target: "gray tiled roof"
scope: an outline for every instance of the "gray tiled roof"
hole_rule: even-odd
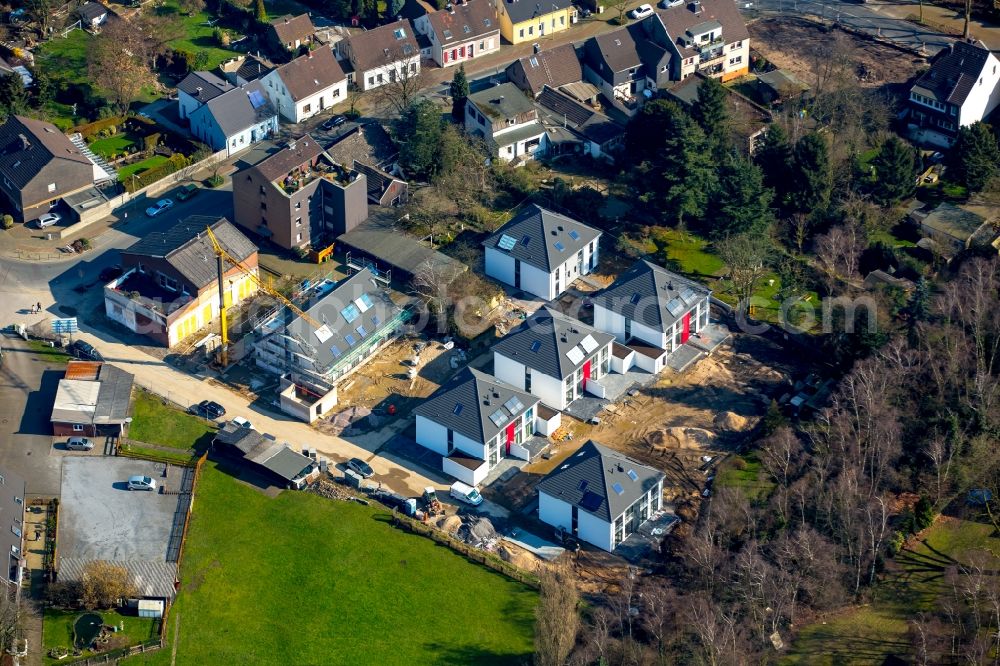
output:
[[[643,465],[619,452],[591,440],[540,481],[537,487],[539,491],[578,507],[582,510],[610,524],[630,506],[649,492],[665,475],[659,470]],[[633,480],[630,470],[636,476]]]
[[[645,260],[638,260],[610,286],[593,299],[594,303],[658,331],[666,331],[685,313],[691,310],[697,302],[710,296],[711,291],[703,285],[678,275]],[[675,299],[680,307],[673,315],[668,307]]]
[[[508,82],[469,95],[468,100],[486,115],[495,118],[513,118],[519,115],[532,111],[534,107],[532,101],[515,84]]]
[[[593,352],[585,353],[579,363],[574,363],[566,354],[575,348],[584,350],[579,343],[589,336],[596,342],[598,349],[614,341],[614,336],[602,332],[545,305],[493,346],[493,351],[549,376],[564,379],[581,367]]]
[[[176,592],[175,585],[177,578],[177,564],[173,562],[146,560],[113,560],[114,565],[124,567],[128,572],[139,591],[139,595],[145,597],[160,597],[170,600],[174,598]],[[58,576],[61,581],[81,581],[88,565],[98,560],[86,558],[72,558],[60,557],[58,564]]]
[[[990,52],[980,41],[972,44],[957,40],[949,50],[945,51],[935,59],[929,70],[920,77],[914,86],[914,90],[940,102],[962,106],[979,79]]]
[[[27,117],[10,115],[0,127],[0,173],[19,189],[25,187],[47,165],[54,160],[62,160],[86,165],[92,169],[90,161],[52,124]]]
[[[252,81],[260,79],[273,70],[276,66],[263,58],[249,53],[240,65],[236,72],[236,76],[247,81]]]
[[[274,108],[267,97],[260,80],[249,82],[239,88],[235,88],[210,100],[207,104],[213,117],[227,138],[231,136],[276,116]],[[255,107],[250,98],[251,93],[258,93],[259,104]]]
[[[228,421],[219,429],[213,441],[230,446],[240,451],[243,455],[247,455],[262,443],[265,439],[263,435],[259,432]]]
[[[241,262],[257,252],[257,247],[225,218],[202,215],[191,215],[164,232],[152,232],[122,252],[129,254],[163,258],[194,285],[200,289],[216,281],[217,273],[214,249],[205,229],[210,226],[218,241],[226,252]]]
[[[416,407],[414,412],[467,437],[475,442],[484,443],[489,441],[528,409],[536,405],[540,399],[480,371],[467,367]],[[515,396],[520,401],[521,407],[512,411],[505,409],[505,404]],[[504,420],[499,426],[489,417],[499,409]]]
[[[99,18],[108,14],[108,8],[99,3],[91,1],[86,3],[79,7],[78,12],[81,18],[89,22]]]
[[[235,88],[233,85],[212,73],[207,71],[196,71],[189,74],[177,84],[177,88],[201,102],[205,103]]]
[[[563,92],[545,86],[538,96],[536,100],[541,107],[550,124],[555,126],[564,125],[575,133],[601,145],[624,135],[625,128],[612,120],[607,116],[579,102]]]
[[[122,423],[128,416],[132,388],[134,380],[134,375],[105,362],[101,366],[98,378],[100,385],[94,416],[93,423]]]
[[[553,270],[601,235],[600,231],[568,217],[531,204],[524,209],[484,241],[482,245],[510,255],[523,262],[549,272]],[[516,240],[516,244],[509,250],[499,249],[498,244],[505,235]],[[564,249],[560,251],[555,245],[559,242]],[[572,237],[571,232],[575,232],[577,237]]]
[[[513,23],[519,23],[535,17],[541,16],[565,9],[572,6],[572,0],[497,0],[502,3],[505,10],[511,18]]]
[[[253,461],[282,478],[288,481],[292,480],[310,467],[313,463],[312,459],[292,450],[286,444],[272,446]]]

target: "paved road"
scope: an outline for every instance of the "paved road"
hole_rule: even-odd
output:
[[[894,3],[862,3],[839,0],[755,0],[755,10],[747,15],[755,13],[807,16],[838,23],[850,28],[891,40],[901,45],[916,49],[924,49],[929,57],[954,42],[954,38],[941,34],[933,29],[918,25],[899,16]]]

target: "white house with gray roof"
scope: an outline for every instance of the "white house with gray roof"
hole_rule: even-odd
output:
[[[610,372],[611,347],[614,337],[545,306],[504,337],[493,346],[494,362],[494,377],[538,397],[547,407],[563,411],[575,400],[586,393],[602,399],[605,395],[605,388],[599,381]]]
[[[557,298],[578,278],[593,271],[598,264],[600,231],[571,218],[531,204],[484,241],[486,275],[546,300]]]
[[[591,440],[538,483],[539,519],[605,551],[612,551],[662,508],[663,481],[665,476],[661,471],[644,465],[614,450]]]
[[[472,368],[466,368],[419,405],[416,410],[416,442],[442,456],[442,471],[470,485],[480,484],[504,457],[512,457],[524,460],[531,459],[527,442],[535,434],[539,399],[529,393]]]
[[[614,336],[616,340],[635,351],[635,365],[655,374],[664,368],[669,355],[708,325],[711,291],[701,284],[678,275],[645,260],[639,260],[602,293],[592,299],[594,304],[594,327]]]
[[[178,111],[181,118],[188,120],[193,135],[216,151],[227,150],[228,154],[232,155],[270,136],[278,129],[278,116],[260,81],[252,81],[237,87],[209,72],[192,72],[178,84]]]
[[[515,84],[507,82],[469,95],[465,111],[464,126],[469,134],[482,137],[491,147],[493,154],[508,162],[517,159],[532,159],[536,152],[543,155],[547,148],[545,129],[539,121],[537,110],[532,102]]]

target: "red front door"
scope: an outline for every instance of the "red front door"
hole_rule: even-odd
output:
[[[506,455],[510,456],[510,451],[511,445],[515,438],[515,431],[516,423],[511,423],[507,426],[506,433]]]
[[[582,370],[583,376],[583,381],[582,386],[585,391],[586,385],[591,376],[591,361],[589,360],[584,363]]]
[[[689,339],[690,335],[691,316],[691,312],[689,312],[683,317],[682,324],[681,344],[687,343]]]

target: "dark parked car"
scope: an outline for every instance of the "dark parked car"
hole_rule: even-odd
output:
[[[192,407],[190,411],[195,414],[211,419],[221,418],[226,414],[226,410],[218,403],[213,401],[205,400],[200,403]]]
[[[81,340],[77,340],[67,347],[67,351],[74,357],[78,359],[102,362],[104,361],[103,356],[90,344]]]
[[[197,194],[199,188],[194,184],[187,184],[179,190],[175,197],[180,201],[186,201]]]
[[[352,458],[347,463],[347,467],[355,472],[364,478],[369,478],[374,475],[374,471],[370,465],[363,461],[357,458]]]
[[[338,115],[332,117],[326,121],[321,125],[321,129],[328,131],[333,129],[345,123],[347,120],[346,116],[342,115]]]
[[[119,265],[115,265],[104,268],[100,273],[98,278],[100,282],[105,283],[109,282],[119,277],[123,274],[123,268]]]

